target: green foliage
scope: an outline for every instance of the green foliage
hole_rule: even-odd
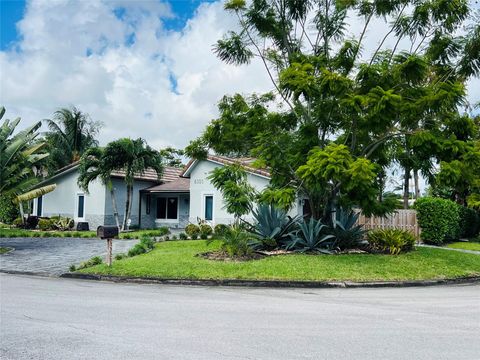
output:
[[[193,240],[199,239],[198,238],[198,234],[194,234],[189,237]]]
[[[415,204],[415,208],[417,211],[417,220],[421,230],[421,237],[424,242],[439,245],[459,238],[460,232],[460,213],[459,206],[454,202],[449,200],[437,198],[430,198],[426,197],[417,200]]]
[[[12,196],[3,196],[3,194],[0,198],[0,221],[1,223],[12,224],[13,222],[20,214],[19,215],[18,205],[15,204],[13,200],[15,198]]]
[[[52,217],[51,220],[52,224],[52,228],[61,231],[65,231],[73,229],[74,225],[74,221],[72,218],[66,217],[60,217],[60,216],[56,218]]]
[[[207,224],[202,224],[198,227],[200,227],[200,234],[204,236],[208,236],[212,235],[213,231],[213,230],[211,226]]]
[[[259,198],[259,203],[266,204],[288,211],[294,203],[298,194],[294,188],[284,188],[278,189],[271,187],[267,187],[260,193]]]
[[[459,207],[460,215],[460,238],[472,238],[480,233],[480,215],[477,211],[473,209],[461,206]]]
[[[415,244],[416,240],[414,235],[406,230],[394,229],[379,229],[368,232],[368,242],[373,250],[393,255],[397,255],[401,253],[410,251],[414,249]]]
[[[127,257],[127,255],[122,253],[118,254],[116,254],[114,258],[116,259],[114,260],[121,260]]]
[[[319,221],[312,218],[308,222],[306,221],[300,223],[296,232],[290,235],[290,240],[287,241],[286,248],[289,250],[293,250],[301,252],[314,252],[330,254],[331,250],[333,235],[325,234],[326,226]]]
[[[333,248],[337,248],[341,250],[353,249],[363,247],[365,244],[364,236],[366,232],[361,225],[357,225],[358,218],[360,213],[355,213],[352,211],[341,209],[336,214],[336,227],[331,228],[331,233],[334,237],[334,242],[332,246]]]
[[[53,224],[52,220],[48,219],[40,219],[38,223],[38,226],[40,230],[45,231],[49,230],[53,230]]]
[[[23,130],[18,131],[17,127],[20,121],[20,117],[13,121],[6,119],[0,127],[0,193],[2,198],[20,194],[32,187],[38,180],[32,169],[34,165],[36,165],[43,159],[49,155],[41,152],[46,144],[36,140],[39,134],[38,130],[41,126],[41,121]],[[5,108],[0,106],[0,121],[5,113]]]
[[[253,252],[250,243],[255,240],[253,236],[237,225],[230,228],[224,235],[221,239],[221,246],[222,250],[226,252],[230,257],[245,257],[250,256]],[[214,240],[207,240],[207,244],[209,244]]]
[[[183,232],[179,234],[179,239],[182,240],[187,240],[188,238],[187,234]]]
[[[98,256],[94,256],[96,257],[92,257],[90,260],[83,262],[74,270],[72,271],[79,270],[95,266],[96,265],[102,264],[102,258]],[[69,267],[72,268],[72,267],[73,266]]]
[[[128,256],[131,257],[145,253],[151,251],[154,247],[155,242],[150,238],[148,237],[144,237],[140,239],[140,242],[133,246],[128,252]]]
[[[216,237],[220,237],[224,236],[227,231],[228,231],[230,227],[228,225],[224,224],[216,224],[214,228],[214,234]]]
[[[194,224],[188,224],[185,229],[186,234],[191,237],[195,236],[200,234],[200,228],[198,225]]]
[[[47,166],[50,174],[74,161],[79,160],[82,154],[90,147],[98,146],[97,136],[101,127],[101,123],[92,121],[87,114],[74,107],[69,108],[64,108],[57,110],[54,114],[53,119],[48,119],[44,120],[50,130],[45,133],[45,137],[50,155],[47,162]]]
[[[18,228],[19,228],[23,227],[23,223],[22,218],[18,217],[20,218],[16,218],[13,222],[13,225]]]
[[[271,205],[264,205],[260,204],[257,209],[253,211],[254,224],[250,226],[249,230],[257,239],[255,242],[255,249],[269,250],[280,247],[289,237],[300,217],[298,216],[294,218],[289,217],[286,212]]]
[[[243,215],[249,213],[252,209],[252,204],[255,197],[255,191],[248,181],[246,172],[239,164],[216,167],[208,177],[208,178],[214,186],[222,192],[225,204],[225,208],[227,212],[234,215],[237,221]]]

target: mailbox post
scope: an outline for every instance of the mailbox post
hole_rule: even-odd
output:
[[[101,238],[102,239],[106,239],[107,241],[107,249],[106,262],[108,266],[111,266],[112,262],[112,242],[113,238],[117,237],[119,232],[119,230],[117,226],[99,226],[97,229],[97,236]]]

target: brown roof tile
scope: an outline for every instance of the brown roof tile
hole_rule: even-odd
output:
[[[142,191],[155,193],[158,192],[189,192],[190,188],[190,179],[188,178],[177,177],[175,180],[169,181],[162,184],[151,187],[144,190]]]

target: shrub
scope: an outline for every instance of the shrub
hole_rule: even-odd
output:
[[[204,240],[208,239],[208,235],[204,233],[201,233],[200,235],[200,239],[203,239]]]
[[[78,267],[77,270],[78,270],[90,267],[97,265],[102,264],[102,258],[98,256],[94,256],[96,257],[92,257],[91,259],[81,263]]]
[[[177,236],[175,235],[174,234],[171,238],[171,240],[177,240]]]
[[[52,230],[52,225],[53,225],[51,220],[49,219],[40,219],[38,223],[38,226],[40,230],[45,231]]]
[[[118,254],[115,255],[115,260],[120,260],[127,257],[127,255],[122,253]]]
[[[253,236],[238,226],[234,226],[226,232],[221,240],[222,241],[221,248],[231,257],[243,257],[251,255],[253,251],[249,244],[253,241]],[[214,241],[212,240],[207,240],[207,245]]]
[[[405,230],[395,229],[379,229],[368,232],[368,241],[373,250],[394,255],[405,252],[413,250],[416,241],[415,236],[411,233]]]
[[[473,209],[460,206],[460,237],[471,238],[475,237],[479,233],[480,229],[480,216],[478,212]]]
[[[50,219],[52,223],[52,227],[60,231],[66,231],[72,229],[74,226],[74,220],[68,217],[63,217],[57,216],[59,217],[51,217]]]
[[[228,225],[222,224],[216,224],[214,228],[214,234],[219,237],[221,237],[228,231],[230,227]]]
[[[155,243],[151,238],[147,237],[143,237],[140,241],[139,243],[138,243],[128,251],[128,256],[130,257],[142,254],[147,252],[154,248]]]
[[[202,238],[208,238],[208,236],[212,235],[213,231],[212,227],[210,225],[206,224],[201,224],[199,228],[200,228],[200,233]]]
[[[290,240],[286,244],[287,249],[301,252],[305,252],[307,251],[312,252],[331,253],[333,235],[325,234],[323,232],[327,227],[319,221],[311,218],[308,222],[304,221],[299,224],[299,229],[294,233],[290,235]]]
[[[415,203],[415,208],[417,211],[417,217],[418,223],[422,230],[421,237],[424,242],[439,245],[459,238],[460,234],[460,211],[458,205],[454,202],[449,200],[438,198],[430,198],[427,197],[418,199]]]
[[[199,235],[200,233],[200,229],[198,225],[192,224],[188,224],[185,229],[186,234],[192,237],[195,235]]]
[[[179,239],[182,240],[187,240],[188,238],[187,234],[183,232],[179,234]]]
[[[13,196],[3,196],[3,194],[0,198],[0,222],[2,222],[8,224],[12,224],[14,221],[19,215],[18,205],[16,205],[13,201]]]
[[[23,228],[23,223],[21,218],[19,217],[17,218],[13,221],[13,225],[18,228]]]
[[[73,263],[71,266],[70,264],[69,271],[72,272],[76,271],[76,267]]]
[[[197,240],[198,239],[198,235],[196,234],[194,234],[190,236],[192,240]]]

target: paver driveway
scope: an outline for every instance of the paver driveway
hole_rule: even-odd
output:
[[[5,247],[11,247],[15,250],[6,254],[0,255],[0,271],[11,271],[32,272],[53,275],[57,275],[68,271],[69,265],[74,264],[78,265],[81,262],[89,259],[94,256],[104,256],[106,253],[106,241],[97,239],[73,238],[0,238],[0,246]],[[113,254],[127,252],[138,240],[113,240]]]

